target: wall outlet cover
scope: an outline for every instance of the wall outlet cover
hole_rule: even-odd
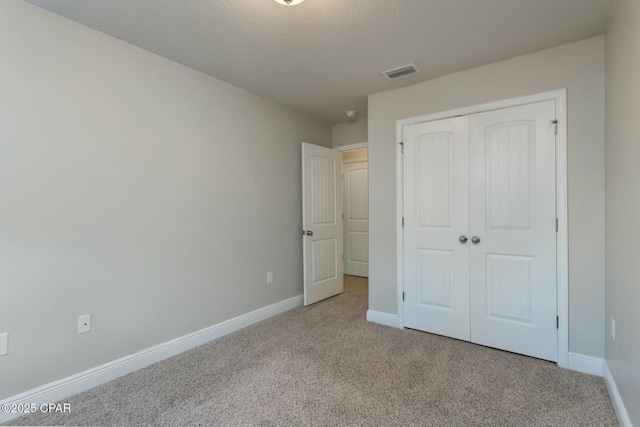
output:
[[[0,334],[0,356],[3,356],[8,354],[8,331],[4,333]]]
[[[91,331],[91,316],[92,315],[88,314],[87,315],[83,315],[78,317],[77,327],[78,331],[78,334],[86,333]]]
[[[611,335],[612,341],[615,341],[616,337],[616,329],[615,318],[611,317]]]

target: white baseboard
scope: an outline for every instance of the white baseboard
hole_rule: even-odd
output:
[[[398,328],[399,324],[398,316],[386,313],[371,310],[367,310],[367,321],[380,324],[391,327]]]
[[[119,377],[201,345],[273,316],[303,305],[303,295],[294,297],[248,313],[152,347],[85,371],[36,388],[0,401],[0,405],[9,404],[33,404],[54,403]],[[7,413],[0,411],[0,424],[5,423],[22,415],[18,413]]]
[[[568,355],[568,369],[584,373],[601,377],[603,376],[603,359],[570,352]]]
[[[603,374],[610,396],[612,400],[615,411],[618,417],[619,422],[622,427],[633,427],[629,416],[623,401],[617,388],[616,384],[612,375],[607,365],[606,360],[603,363]]]

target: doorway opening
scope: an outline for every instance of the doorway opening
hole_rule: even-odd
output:
[[[302,233],[303,245],[304,305],[306,306],[342,293],[344,289],[345,273],[354,279],[366,279],[368,275],[368,255],[369,251],[368,226],[369,211],[368,206],[368,152],[366,143],[352,145],[333,149],[302,142]]]
[[[368,173],[368,148],[358,148],[341,152],[342,190],[343,211],[342,215],[343,223],[343,244],[344,274],[347,275],[368,278],[369,230]]]

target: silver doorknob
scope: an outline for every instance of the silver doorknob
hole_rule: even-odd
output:
[[[459,237],[459,241],[464,244],[465,243],[469,240],[468,239],[466,235],[462,235]]]
[[[477,244],[480,243],[481,239],[477,236],[473,236],[471,240],[473,244]]]
[[[307,236],[313,236],[313,231],[307,230],[306,233]]]

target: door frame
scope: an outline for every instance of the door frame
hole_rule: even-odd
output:
[[[332,147],[334,150],[342,152],[345,151],[352,151],[362,149],[368,149],[368,142],[360,142],[362,143],[358,143],[341,146],[336,147]]]
[[[568,335],[569,331],[568,326],[569,319],[568,312],[568,243],[567,144],[567,132],[566,89],[558,90],[509,99],[403,119],[396,121],[396,181],[397,207],[396,211],[397,251],[397,294],[398,328],[404,328],[403,294],[404,288],[403,219],[403,195],[404,189],[403,150],[403,131],[405,126],[455,117],[503,109],[551,100],[555,101],[557,126],[556,151],[556,214],[558,219],[556,271],[557,279],[557,313],[559,320],[559,325],[557,331],[557,365],[563,368],[568,368]]]

